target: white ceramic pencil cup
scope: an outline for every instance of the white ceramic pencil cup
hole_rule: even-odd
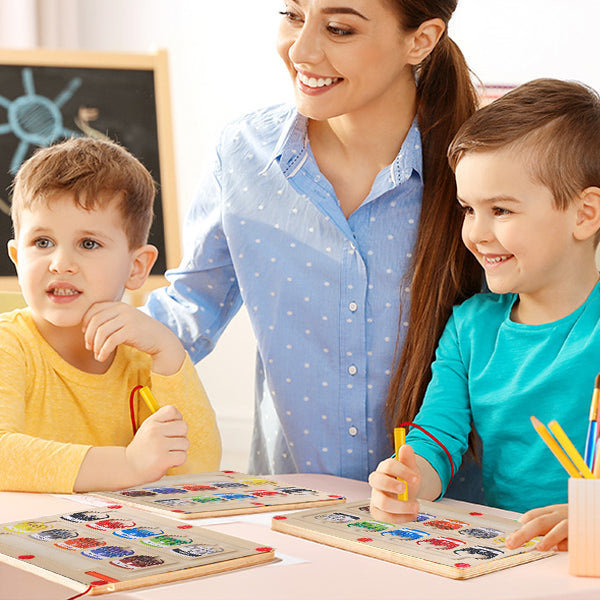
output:
[[[595,576],[600,577],[600,479],[571,478],[569,482],[568,499],[569,497],[568,515],[569,574],[579,576]]]

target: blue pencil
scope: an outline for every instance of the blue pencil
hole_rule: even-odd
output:
[[[591,469],[593,469],[596,444],[596,440],[598,436],[598,425],[597,421],[598,415],[598,409],[600,394],[600,374],[598,374],[595,380],[594,389],[590,409],[589,421],[584,454],[584,459],[587,466]]]

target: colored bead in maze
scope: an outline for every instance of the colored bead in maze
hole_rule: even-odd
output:
[[[81,554],[90,558],[98,559],[122,557],[135,554],[133,549],[117,546],[102,546],[83,551]]]
[[[30,533],[30,537],[42,541],[50,541],[60,539],[65,539],[74,538],[79,535],[76,530],[66,529],[62,529],[58,528],[56,529],[48,529],[31,534]]]
[[[179,548],[172,549],[172,552],[185,556],[190,557],[197,557],[223,552],[223,548],[217,546],[213,546],[206,544],[193,544],[191,545],[183,546]]]
[[[407,541],[411,541],[420,539],[429,535],[428,533],[419,530],[408,528],[399,528],[391,530],[382,532],[381,531],[381,535],[392,540]]]
[[[44,530],[49,528],[49,525],[45,523],[34,521],[28,521],[20,523],[4,526],[4,530],[5,529],[9,531],[20,532],[35,532]]]
[[[150,527],[138,526],[138,527],[119,530],[120,531],[114,531],[113,535],[124,538],[133,539],[149,537],[159,535],[165,533],[162,529],[158,527]]]
[[[82,511],[60,516],[61,519],[73,522],[87,522],[100,520],[109,518],[111,516],[107,513],[96,511]]]
[[[153,492],[159,494],[177,494],[186,493],[186,490],[176,487],[151,487],[146,489]]]
[[[145,539],[139,540],[144,544],[151,546],[160,547],[166,547],[193,543],[193,539],[185,536],[177,535],[169,535],[165,534]]]
[[[117,560],[109,561],[109,564],[122,568],[131,569],[146,568],[163,564],[165,562],[160,557],[144,555],[136,555],[132,556],[128,556]]]
[[[87,524],[86,526],[93,529],[102,530],[108,531],[109,530],[121,529],[135,527],[136,523],[132,521],[128,520],[116,519],[108,519],[102,520]]]
[[[391,524],[374,521],[358,521],[360,522],[351,523],[346,526],[349,527],[354,527],[366,530],[372,532],[377,532],[386,530],[390,528]]]
[[[106,545],[105,541],[96,538],[88,537],[79,537],[63,541],[56,543],[55,546],[65,549],[70,550],[84,549],[97,547]]]

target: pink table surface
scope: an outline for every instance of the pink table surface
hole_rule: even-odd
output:
[[[289,564],[273,563],[175,583],[106,595],[107,600],[239,600],[370,600],[400,599],[405,600],[549,600],[554,599],[600,600],[600,578],[579,578],[568,575],[568,557],[565,553],[464,581],[456,581],[275,532],[270,529],[270,519],[276,512],[253,516],[253,520],[233,522],[231,518],[210,521],[209,529],[244,538],[276,548],[278,555],[297,559]],[[75,594],[72,590],[9,566],[0,563],[0,600],[63,600]],[[73,502],[65,498],[41,494],[9,493],[0,493],[0,514],[3,522],[65,512],[73,509]],[[278,480],[346,496],[349,501],[368,499],[370,487],[366,483],[327,475],[295,474],[275,476]],[[492,509],[485,510],[509,516],[515,514]]]

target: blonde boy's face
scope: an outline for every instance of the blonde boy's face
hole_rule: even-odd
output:
[[[130,250],[115,197],[101,208],[86,210],[76,205],[70,193],[60,193],[47,204],[41,203],[32,210],[23,210],[20,215],[17,239],[9,241],[9,253],[16,266],[22,292],[33,313],[34,319],[42,330],[45,326],[70,327],[79,326],[85,313],[92,304],[101,301],[116,301],[120,300],[128,283],[134,262],[136,251]]]
[[[584,255],[574,236],[578,207],[575,201],[565,210],[554,208],[552,191],[532,179],[521,154],[504,150],[492,152],[473,152],[465,154],[456,167],[458,201],[464,209],[462,235],[464,243],[484,268],[487,282],[491,291],[498,293],[517,292],[523,298],[551,299],[564,292],[565,287],[578,280],[583,272],[587,275],[590,265],[581,260]],[[591,255],[593,269],[593,249]]]

